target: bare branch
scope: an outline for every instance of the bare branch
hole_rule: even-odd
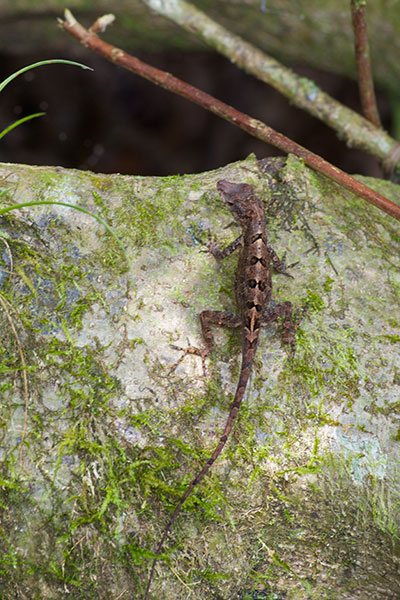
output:
[[[292,104],[306,111],[332,128],[341,140],[345,140],[348,146],[358,148],[384,161],[397,142],[380,127],[378,128],[360,114],[346,107],[321,90],[314,82],[304,77],[298,76],[279,62],[217,23],[208,16],[184,0],[142,0],[145,4],[158,13],[174,21],[188,31],[196,34],[235,64],[276,89],[288,98]]]
[[[357,68],[360,99],[363,114],[367,119],[377,127],[381,127],[380,119],[377,107],[371,70],[370,57],[366,23],[365,18],[365,0],[351,0],[352,23],[354,33],[355,51]]]
[[[400,221],[400,207],[315,154],[271,128],[264,123],[241,112],[193,86],[175,77],[169,73],[157,69],[102,40],[92,31],[84,29],[75,19],[68,18],[64,21],[60,20],[60,24],[66,31],[80,40],[83,45],[97,52],[109,60],[151,81],[156,84],[185,98],[197,104],[246,131],[255,137],[278,148],[286,153],[292,153],[303,159],[308,165],[392,216]]]

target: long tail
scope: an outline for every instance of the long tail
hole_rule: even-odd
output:
[[[173,513],[168,523],[165,528],[156,550],[156,555],[160,554],[166,538],[182,507],[196,485],[200,483],[206,474],[218,457],[225,445],[234,423],[244,396],[248,381],[254,357],[256,342],[250,351],[245,340],[242,355],[242,365],[234,400],[227,418],[224,430],[211,456],[201,470],[191,482],[175,508]],[[153,561],[151,568],[145,593],[144,600],[147,600],[158,556]]]

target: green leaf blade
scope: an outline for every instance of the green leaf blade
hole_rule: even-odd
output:
[[[90,67],[77,62],[64,59],[48,59],[50,60],[45,60],[34,63],[27,66],[10,75],[10,76],[1,82],[0,83],[0,92],[14,79],[18,76],[31,69],[44,65],[58,63],[68,64],[81,67],[86,70],[94,70]]]
[[[40,113],[35,113],[22,118],[12,124],[0,132],[0,139],[1,139],[10,131],[21,124],[27,121],[37,117],[42,116],[46,114],[45,112],[38,112]]]

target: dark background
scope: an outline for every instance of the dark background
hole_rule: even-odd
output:
[[[42,165],[56,165],[100,172],[139,175],[165,175],[207,171],[244,158],[254,151],[258,158],[280,154],[278,150],[260,141],[202,109],[108,62],[92,52],[83,50],[81,54],[61,57],[49,49],[37,55],[1,55],[1,80],[26,65],[49,58],[65,58],[78,61],[95,68],[92,72],[68,65],[58,64],[38,67],[17,78],[4,89],[0,98],[0,130],[19,118],[42,110],[48,114],[22,125],[5,136],[0,142],[0,161]],[[205,52],[185,53],[176,51],[163,54],[142,54],[137,57],[177,76],[273,127],[348,172],[382,176],[377,160],[359,151],[347,148],[328,127],[289,104],[288,100],[270,87],[241,71],[220,55]],[[321,88],[349,107],[359,111],[357,83],[345,78],[289,64],[299,74],[313,79]],[[384,127],[390,130],[390,109],[388,101],[378,92],[378,102]]]

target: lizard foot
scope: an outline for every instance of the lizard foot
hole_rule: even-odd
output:
[[[208,229],[207,234],[208,237],[207,240],[200,252],[213,255],[217,260],[223,259],[224,255],[219,246],[217,242],[216,237],[211,234]]]
[[[192,355],[199,356],[202,362],[203,374],[206,378],[207,374],[205,360],[209,353],[206,349],[198,349],[200,348],[190,346],[185,349],[174,345],[170,346],[176,350],[181,351],[182,353],[181,357],[174,363],[169,371],[169,374],[173,373],[179,365],[185,358],[188,355]]]

